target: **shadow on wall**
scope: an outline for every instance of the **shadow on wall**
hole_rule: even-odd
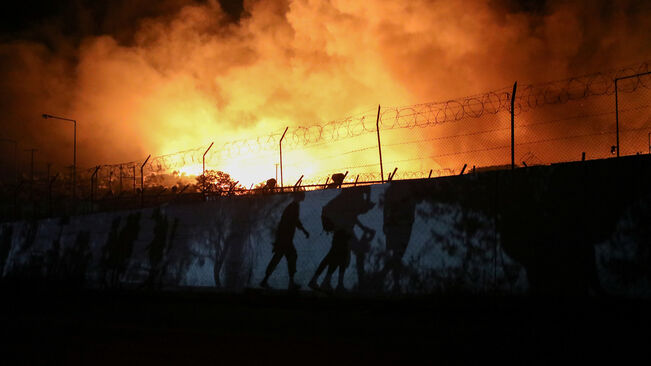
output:
[[[629,207],[638,207],[646,212],[637,212],[642,216],[651,214],[648,209],[637,204],[649,195],[649,160],[646,156],[596,161],[588,164],[575,163],[529,170],[518,170],[512,179],[502,178],[500,189],[502,199],[499,209],[499,229],[505,251],[526,268],[530,288],[533,293],[573,295],[592,294],[605,294],[599,278],[595,255],[595,245],[608,241],[613,246],[612,238],[617,236],[617,222],[627,221],[624,214]],[[646,225],[639,222],[635,229],[640,235],[634,235],[629,238],[637,243],[636,247],[643,251],[649,246],[645,238]],[[602,268],[608,272],[619,272],[621,268]]]
[[[635,288],[641,288],[647,295],[651,295],[650,283],[651,285],[651,225],[651,195],[648,196],[634,204],[626,213],[618,228],[617,234],[611,240],[610,245],[600,245],[600,255],[598,259],[600,263],[607,271],[605,278],[607,287],[616,291],[620,289]]]
[[[87,272],[91,258],[90,247],[90,231],[79,231],[74,242],[73,246],[64,249],[59,263],[59,267],[56,276],[47,276],[51,278],[54,277],[59,279],[70,286],[80,287],[84,286]]]
[[[236,197],[209,203],[211,210],[210,215],[214,217],[209,233],[208,243],[214,259],[213,276],[216,287],[236,291],[250,285],[253,278],[255,247],[268,242],[268,232],[273,231],[279,207],[283,206],[287,199],[287,195],[269,195],[255,198],[247,197]]]
[[[298,268],[301,281],[311,277],[308,285],[315,290],[331,290],[333,276],[337,273],[337,289],[344,291],[344,278],[354,253],[358,291],[410,293],[452,289],[486,291],[507,288],[517,282],[523,266],[531,293],[569,295],[602,294],[613,289],[651,281],[651,231],[647,225],[651,215],[651,158],[635,157],[499,171],[419,181],[397,181],[373,188],[382,192],[379,202],[372,202],[370,186],[341,189],[322,207],[309,207],[320,212],[321,225],[331,245],[326,255],[317,249],[319,265],[315,270]],[[169,216],[160,208],[152,210],[153,231],[144,234],[136,256],[144,249],[143,266],[134,266],[134,247],[141,233],[141,217],[144,211],[113,218],[104,245],[99,249],[99,281],[102,287],[120,288],[127,280],[129,267],[146,268],[146,275],[136,280],[148,288],[179,285],[196,262],[214,260],[213,275],[216,287],[237,291],[251,285],[256,257],[271,241],[269,234],[275,231],[274,254],[265,276],[270,276],[281,258],[285,257],[293,274],[297,254],[293,244],[296,228],[310,235],[298,218],[302,199],[287,195],[263,195],[258,197],[233,197],[183,209]],[[91,261],[91,232],[82,218],[73,228],[64,217],[59,223],[57,232],[45,223],[37,246],[38,220],[4,225],[0,228],[0,269],[5,278],[40,279],[57,279],[78,285],[86,285]],[[383,212],[367,216],[381,221],[374,229],[360,220],[360,216],[379,209]],[[192,233],[201,232],[200,240],[177,238],[180,227]],[[74,230],[74,242],[66,247],[62,246],[63,229]],[[317,211],[308,216],[314,221],[320,217]],[[178,215],[189,215],[182,224]],[[601,253],[597,266],[596,245]],[[606,288],[602,282],[607,277],[609,282]]]
[[[12,243],[13,235],[13,226],[7,225],[0,229],[0,277],[3,277],[5,267],[11,247]]]
[[[365,186],[344,189],[322,208],[321,218],[323,230],[332,235],[332,240],[330,250],[322,260],[309,283],[310,288],[314,289],[331,290],[331,277],[338,269],[338,280],[337,291],[345,290],[343,281],[346,270],[350,263],[351,250],[354,250],[356,257],[356,267],[358,274],[358,287],[363,289],[366,285],[365,265],[366,255],[370,249],[370,243],[375,234],[374,230],[362,224],[358,217],[370,211],[376,205],[370,199],[371,190],[370,186]],[[318,283],[319,276],[327,267],[327,272],[321,284]],[[358,239],[354,231],[355,227],[359,228],[363,234]]]
[[[75,241],[69,246],[62,249],[61,240],[63,231],[68,222],[68,217],[59,219],[58,226],[58,233],[52,240],[50,245],[43,251],[34,249],[38,228],[38,224],[34,222],[27,223],[24,231],[25,235],[17,254],[14,255],[13,265],[10,272],[6,273],[6,277],[21,280],[37,280],[66,286],[81,287],[85,286],[90,261],[92,257],[90,249],[90,231],[82,230],[75,233]],[[11,234],[13,230],[10,225],[4,229],[0,239],[2,247],[3,261],[3,267],[7,266],[6,248],[11,245]]]
[[[410,292],[414,293],[486,291],[493,289],[513,288],[518,279],[519,267],[504,260],[496,261],[502,252],[498,246],[495,225],[495,192],[490,185],[491,180],[479,181],[477,176],[466,176],[418,181],[396,181],[389,184],[380,203],[383,208],[383,231],[385,238],[384,251],[376,254],[375,266],[379,265],[380,269],[371,275],[369,288],[378,291],[390,291],[394,293]],[[495,266],[500,266],[499,277]],[[414,226],[418,218],[420,225]],[[515,276],[507,276],[514,271]]]
[[[162,279],[166,275],[169,261],[166,257],[170,250],[179,224],[179,219],[175,218],[171,226],[166,215],[162,213],[160,208],[155,208],[151,217],[155,223],[153,236],[152,240],[146,248],[148,254],[149,264],[149,272],[146,280],[144,286],[151,289],[158,289],[162,287],[163,283]]]
[[[21,281],[40,280],[44,278],[44,259],[43,254],[32,250],[35,242],[39,227],[39,221],[33,220],[16,224],[12,231],[18,240],[11,238],[6,238],[12,246],[14,242],[18,242],[17,247],[12,251],[10,247],[4,266],[4,278]]]
[[[141,213],[138,212],[127,215],[125,226],[120,230],[121,217],[117,217],[113,220],[106,244],[105,244],[100,265],[102,274],[101,279],[104,287],[113,288],[118,288],[122,285],[133,251],[135,242],[140,232],[140,223]]]
[[[399,184],[396,182],[390,184],[385,193],[383,204],[384,221],[383,222],[383,231],[385,235],[385,255],[386,261],[376,281],[384,283],[386,276],[390,273],[392,274],[393,292],[400,292],[400,283],[401,277],[405,269],[403,265],[403,258],[411,238],[412,228],[415,218],[416,205],[424,199],[411,185],[405,184]]]
[[[305,192],[301,191],[292,193],[293,201],[288,205],[284,209],[276,231],[275,241],[273,243],[273,255],[265,271],[265,276],[259,285],[264,288],[269,288],[268,280],[278,264],[283,257],[286,259],[289,278],[288,289],[292,290],[300,288],[294,281],[294,276],[296,272],[297,252],[293,242],[296,229],[299,228],[305,235],[308,239],[310,235],[300,220],[300,204],[305,198]]]
[[[629,223],[618,236],[625,235],[629,243],[636,243],[631,250],[637,252],[634,259],[604,261],[605,265],[611,267],[609,271],[622,273],[622,282],[642,277],[650,278],[650,235],[643,218],[651,215],[651,207],[640,204],[649,193],[648,156],[628,159],[611,160],[533,168],[488,173],[414,182],[391,182],[387,188],[382,203],[384,215],[385,253],[379,253],[384,264],[379,272],[370,274],[371,283],[360,282],[360,287],[401,292],[400,285],[407,286],[413,291],[416,282],[434,284],[439,283],[448,288],[460,287],[463,278],[474,281],[470,272],[474,262],[482,262],[490,267],[501,266],[505,282],[517,281],[517,270],[503,260],[500,248],[510,257],[525,268],[530,292],[536,294],[576,295],[605,294],[599,279],[595,255],[595,245],[611,240],[616,233],[616,224],[623,220]],[[412,238],[417,204],[427,202],[433,209],[421,214],[436,221],[447,215],[455,214],[453,229],[444,236],[438,236],[433,232],[430,241],[449,255],[457,254],[460,261],[457,273],[447,278],[442,277],[443,273],[425,273],[403,259]],[[441,205],[459,206],[460,210],[442,210]],[[632,212],[627,219],[623,214],[631,207]],[[428,229],[418,227],[419,234]]]

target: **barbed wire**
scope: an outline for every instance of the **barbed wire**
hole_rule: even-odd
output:
[[[477,153],[482,153],[495,150],[505,149],[509,149],[511,145],[501,145],[491,147],[452,152],[413,158],[394,160],[385,162],[385,166],[389,167],[393,164],[422,160],[427,160],[450,156],[454,156]],[[598,136],[610,135],[614,135],[615,131],[596,131],[598,132],[562,136],[521,142],[516,143],[515,146],[521,146],[573,139]],[[645,127],[625,129],[620,129],[620,133],[647,131],[651,131],[651,126],[645,126]],[[366,164],[342,167],[342,169],[353,169],[373,167],[379,166],[379,163],[373,163],[369,164]],[[436,169],[433,171],[446,171],[453,172],[454,169]],[[398,177],[405,174],[405,173],[395,175]],[[368,173],[372,175],[377,173]]]
[[[436,168],[438,169],[424,170],[397,170],[394,179],[398,180],[409,179],[416,179],[442,177],[456,174],[457,170],[450,168]],[[379,182],[383,179],[379,172],[358,172],[358,173],[350,173],[344,181],[345,184],[351,184],[357,182],[358,184],[362,184],[370,182]],[[329,175],[324,175],[316,177],[301,181],[304,185],[321,185],[326,186],[326,183],[329,179]],[[388,178],[388,175],[384,175],[384,181],[386,182]],[[373,164],[373,166],[380,165],[378,164]]]
[[[385,107],[381,109],[379,124],[381,130],[385,130],[424,127],[470,118],[479,118],[486,114],[496,114],[500,112],[510,112],[510,87],[447,101],[396,107]],[[637,65],[609,71],[596,73],[538,84],[520,86],[514,103],[516,114],[550,104],[561,104],[576,100],[597,96],[610,95],[614,93],[614,79],[620,76],[648,72],[650,62],[645,62]],[[376,132],[376,114],[374,109],[339,120],[320,124],[290,128],[285,138],[283,146],[288,148],[307,145],[322,141],[327,143],[345,138],[355,137],[367,133]],[[277,148],[281,133],[277,131],[267,136],[240,140],[225,144],[221,151],[222,156],[227,157]],[[637,77],[622,81],[618,87],[620,92],[631,93],[640,88],[650,89],[649,81],[644,78]]]
[[[442,102],[436,102],[394,107],[382,107],[379,118],[379,125],[381,130],[424,128],[465,119],[475,119],[490,114],[494,115],[503,112],[510,112],[510,87]],[[595,96],[610,95],[614,93],[614,78],[648,72],[650,61],[632,66],[543,83],[519,86],[514,105],[516,114],[547,105],[561,104]],[[313,148],[326,145],[332,142],[376,132],[377,110],[369,109],[360,113],[327,123],[293,127],[289,129],[283,142],[283,148]],[[277,151],[283,130],[276,130],[267,135],[227,142],[220,146],[216,146],[206,155],[206,160],[212,164],[233,158]],[[206,146],[153,157],[147,163],[143,169],[146,174],[170,174],[188,165],[201,163]],[[144,160],[100,166],[103,175],[116,177],[120,175],[128,177],[138,173]],[[641,88],[647,89],[651,88],[648,78],[635,77],[619,81],[618,92],[631,93]],[[94,167],[78,173],[90,177],[94,171]],[[465,134],[470,135],[488,132],[493,130],[487,130]],[[363,147],[359,150],[365,150],[371,147]]]
[[[510,112],[510,87],[446,101],[395,107],[382,107],[378,121],[381,130],[406,129],[422,128],[469,118],[479,118],[485,115],[503,112]],[[614,79],[624,76],[628,76],[648,72],[651,62],[647,61],[639,64],[618,69],[537,84],[519,86],[515,103],[515,114],[520,113],[547,105],[555,105],[596,96],[610,95],[614,93]],[[368,109],[357,114],[323,124],[315,124],[290,128],[282,144],[289,150],[299,148],[303,150],[321,147],[333,142],[357,137],[363,134],[376,132],[376,109]],[[275,154],[283,130],[276,130],[267,135],[227,142],[220,147],[214,147],[205,158],[213,165],[217,162],[239,157],[266,153]],[[144,174],[170,174],[192,164],[200,164],[206,147],[196,147],[188,150],[152,157],[144,167]],[[99,174],[109,179],[130,178],[139,175],[143,160],[101,165]],[[651,89],[651,78],[633,77],[618,82],[618,92],[632,93],[641,88]],[[387,147],[465,136],[479,135],[503,129],[489,129],[451,136],[444,136],[386,144]],[[615,113],[612,111],[560,118],[555,120],[517,126],[524,127],[578,118],[595,117]],[[77,170],[80,179],[89,179],[95,171],[95,167]],[[371,149],[376,146],[366,146],[347,152],[321,158],[319,160],[334,158],[340,155]],[[649,108],[648,104],[636,108]]]

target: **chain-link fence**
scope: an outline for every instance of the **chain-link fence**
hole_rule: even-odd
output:
[[[498,169],[511,165],[511,88],[444,102],[402,107],[381,108],[378,122],[373,110],[348,121],[319,130],[319,142],[295,144],[291,152],[285,154],[286,176],[292,177],[304,174],[313,177],[315,183],[324,182],[330,173],[336,171],[348,171],[347,182],[387,180],[395,171],[394,179],[426,178],[456,174],[474,169]],[[644,152],[641,138],[650,139],[649,103],[651,98],[647,63],[636,68],[590,75],[537,85],[518,86],[514,101],[514,165],[525,166],[589,159],[606,158],[617,155],[617,129],[616,116],[620,115],[621,154],[626,155]],[[622,101],[616,110],[614,80],[629,71],[639,71],[618,83],[618,95]],[[330,171],[318,172],[320,166],[332,167]],[[380,136],[376,134],[375,123],[379,124]],[[380,153],[384,163],[380,168]]]
[[[616,79],[618,93],[616,97],[617,111],[616,117],[619,133],[619,155],[629,155],[647,153],[651,153],[651,114],[649,109],[651,102],[651,73],[648,72],[644,73]]]
[[[173,200],[206,200],[205,187],[196,181],[204,169],[232,174],[232,187],[212,191],[207,195],[246,194],[281,190],[264,188],[264,183],[271,177],[286,187],[299,185],[305,189],[316,189],[331,186],[367,184],[396,179],[434,178],[467,172],[518,167],[590,159],[596,159],[651,152],[651,76],[648,62],[635,66],[534,85],[518,85],[516,91],[510,87],[447,101],[395,107],[384,106],[323,124],[283,128],[264,136],[201,147],[142,160],[77,170],[76,197],[72,197],[72,167],[36,167],[38,173],[18,176],[15,161],[4,161],[2,167],[3,177],[2,218],[9,219],[132,208],[159,204]],[[4,156],[11,156],[12,140],[2,141]],[[344,182],[332,184],[333,173],[345,173]],[[282,163],[279,155],[282,143]]]

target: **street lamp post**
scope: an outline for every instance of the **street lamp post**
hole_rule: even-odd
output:
[[[76,124],[77,120],[46,114],[41,114],[44,119],[52,118],[50,119],[57,119],[72,122],[74,126],[73,133],[73,185],[72,190],[73,200],[77,199],[76,198]]]

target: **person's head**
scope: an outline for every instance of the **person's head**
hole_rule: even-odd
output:
[[[341,173],[334,173],[331,178],[333,182],[333,183],[340,184],[342,183],[345,177],[345,174]]]

